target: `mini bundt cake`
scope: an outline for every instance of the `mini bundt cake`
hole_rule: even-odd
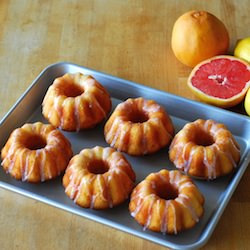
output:
[[[42,182],[56,177],[62,173],[65,170],[72,155],[71,144],[62,133],[53,127],[52,125],[44,124],[40,122],[30,123],[25,124],[20,128],[15,129],[11,134],[1,152],[2,164],[3,169],[13,177],[18,180],[30,182]]]
[[[111,109],[111,99],[109,94],[105,88],[91,76],[79,73],[71,74],[67,73],[61,77],[56,78],[53,83],[49,88],[44,98],[42,105],[42,112],[45,118],[53,125],[67,131],[78,131],[84,129],[92,128],[103,120],[107,115]]]
[[[156,173],[151,173],[141,182],[136,186],[132,192],[129,207],[130,212],[137,222],[142,225],[144,230],[148,229],[153,231],[160,232],[164,234],[176,234],[180,232],[193,227],[200,219],[204,212],[204,197],[193,182],[191,178],[177,170],[169,171],[164,169]]]
[[[76,155],[71,159],[63,177],[63,185],[65,188],[65,194],[78,205],[85,208],[102,209],[111,208],[120,204],[128,198],[134,186],[135,178],[135,174],[130,164],[123,155],[122,153],[118,152],[114,149],[109,147],[104,148],[99,146],[93,147],[95,148],[84,149],[77,155]]]
[[[240,160],[240,147],[231,133],[224,124],[218,123],[212,120],[205,120],[199,119],[194,122],[188,123],[175,136],[170,146],[169,153],[169,158],[179,170],[182,170],[191,176],[206,179],[212,179],[229,174],[236,168]]]
[[[174,128],[171,119],[164,109],[153,100],[147,100],[141,97],[134,99],[130,98],[119,104],[117,106],[106,123],[104,129],[105,140],[110,146],[115,148],[120,151],[125,152],[131,155],[141,155],[150,154],[155,152],[167,145],[170,144],[174,134]]]

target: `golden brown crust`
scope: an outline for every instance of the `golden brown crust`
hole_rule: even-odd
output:
[[[52,125],[44,124],[40,122],[37,122],[33,124],[29,123],[25,124],[20,128],[15,129],[11,134],[1,152],[2,164],[3,169],[13,177],[18,180],[30,182],[40,182],[55,178],[64,171],[72,155],[71,144],[61,132],[55,129]]]
[[[72,158],[65,172],[63,179],[63,185],[65,188],[66,195],[81,207],[97,209],[102,209],[111,208],[120,204],[128,198],[134,186],[135,178],[135,174],[130,164],[122,154],[114,149],[109,147],[105,148],[97,146],[89,149],[84,149],[77,155]]]
[[[212,120],[205,120],[199,119],[191,123],[186,124],[175,136],[170,146],[169,155],[170,160],[174,163],[176,167],[192,176],[205,179],[214,179],[220,176],[223,176],[232,172],[237,166],[240,160],[240,147],[231,133],[226,127],[225,125],[218,123]]]
[[[204,198],[191,179],[191,178],[181,173],[177,170],[169,171],[165,169],[158,172],[150,174],[141,182],[135,187],[131,195],[131,199],[129,205],[129,209],[131,214],[139,224],[141,224],[145,229],[149,229],[153,231],[171,234],[176,234],[182,231],[193,227],[197,223],[204,212],[203,206],[204,202]]]
[[[94,127],[105,118],[111,109],[111,99],[109,94],[105,88],[91,76],[79,73],[69,74],[69,73],[55,79],[53,83],[49,88],[44,98],[42,106],[42,112],[45,118],[53,125],[67,131],[77,131]]]
[[[174,134],[174,128],[170,117],[162,107],[152,100],[146,100],[141,97],[133,99],[129,98],[125,102],[118,104],[111,116],[105,125],[104,131],[106,142],[118,150],[133,155],[142,155],[154,153],[171,142]]]

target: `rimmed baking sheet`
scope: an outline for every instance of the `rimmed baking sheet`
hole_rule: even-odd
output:
[[[66,73],[71,73],[80,72],[94,76],[97,80],[107,88],[112,98],[113,108],[119,103],[130,97],[136,97],[141,96],[148,99],[153,99],[163,106],[170,115],[173,121],[176,132],[180,130],[186,123],[200,118],[205,119],[212,119],[225,124],[234,135],[241,147],[241,161],[236,172],[228,176],[212,181],[208,181],[194,180],[197,185],[205,197],[205,214],[198,224],[192,229],[176,235],[165,235],[145,230],[130,216],[128,209],[128,201],[117,207],[102,211],[81,208],[76,205],[65,195],[64,190],[61,184],[61,176],[54,180],[36,185],[27,183],[23,183],[15,180],[5,173],[1,167],[0,172],[0,186],[7,189],[38,200],[54,206],[118,229],[173,249],[190,249],[199,248],[207,242],[248,165],[250,160],[249,152],[250,130],[250,120],[245,116],[190,100],[128,81],[77,65],[65,62],[61,62],[49,66],[42,71],[23,95],[1,121],[0,126],[0,147],[2,148],[13,129],[21,126],[25,123],[39,121],[46,122],[41,113],[41,104],[44,96],[48,88],[56,77],[60,76]],[[168,146],[160,151],[152,155],[140,157],[126,156],[132,165],[136,173],[137,179],[137,183],[144,179],[149,173],[158,171],[163,168],[174,169],[173,165],[168,158]],[[64,132],[71,142],[75,154],[84,148],[97,146],[108,146],[104,140],[103,131],[104,122],[95,128],[87,131],[75,132]]]

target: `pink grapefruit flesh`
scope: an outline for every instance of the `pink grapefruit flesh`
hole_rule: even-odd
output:
[[[250,85],[250,68],[249,64],[242,60],[232,56],[217,56],[199,63],[192,71],[188,79],[188,85],[195,95],[197,97],[203,101],[210,104],[224,108],[228,108],[236,105],[242,101]]]

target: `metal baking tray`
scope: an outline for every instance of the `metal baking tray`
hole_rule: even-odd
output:
[[[45,68],[2,120],[0,123],[0,147],[2,148],[12,131],[16,128],[21,126],[25,123],[39,121],[46,122],[41,113],[41,104],[44,96],[48,88],[52,83],[54,79],[68,72],[70,73],[79,72],[92,75],[102,84],[106,87],[112,98],[113,108],[119,103],[130,97],[134,98],[140,96],[149,99],[153,99],[166,108],[172,119],[177,133],[186,123],[199,118],[208,119],[212,119],[225,124],[234,135],[241,147],[241,160],[238,169],[231,175],[211,181],[194,180],[197,185],[205,197],[205,214],[198,224],[194,228],[176,235],[165,235],[147,230],[143,230],[142,226],[139,225],[130,214],[128,208],[128,201],[121,205],[111,209],[100,211],[89,209],[83,209],[78,206],[65,195],[61,182],[62,176],[56,179],[36,185],[14,180],[0,168],[0,186],[7,189],[35,199],[84,217],[151,241],[164,246],[175,249],[192,249],[199,248],[207,242],[231,197],[249,163],[250,120],[245,116],[177,96],[128,81],[77,65],[65,62],[61,62],[49,66]],[[167,147],[152,155],[140,157],[133,157],[126,155],[137,175],[137,183],[144,179],[149,173],[158,171],[163,168],[174,169],[168,158],[168,149]],[[75,154],[77,154],[81,149],[98,145],[103,146],[108,146],[104,140],[103,131],[104,122],[95,128],[87,131],[75,132],[64,132],[71,142]]]

